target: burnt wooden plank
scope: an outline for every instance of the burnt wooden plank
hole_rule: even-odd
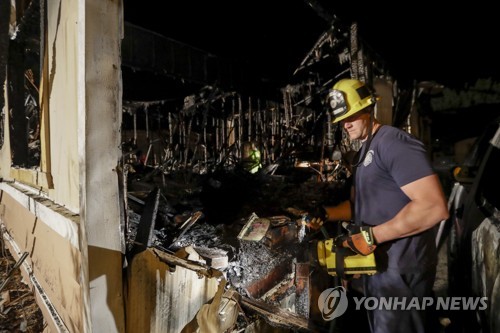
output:
[[[301,332],[321,332],[318,328],[313,326],[308,320],[308,319],[295,313],[288,311],[261,301],[250,299],[242,296],[240,303],[244,309],[256,313],[264,318],[269,323],[274,326],[280,327],[284,327],[300,331]]]
[[[135,242],[144,246],[149,247],[151,246],[156,217],[157,216],[160,193],[160,189],[156,186],[149,194],[146,199],[143,213],[141,216],[136,235]]]

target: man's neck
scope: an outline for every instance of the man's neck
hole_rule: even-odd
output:
[[[376,120],[374,120],[372,128],[372,136],[376,133],[381,126],[381,124]]]
[[[378,121],[374,119],[372,124],[374,125],[370,126],[371,130],[371,136],[372,136],[377,132],[381,125]],[[367,134],[365,137],[366,138],[361,139],[361,143],[362,141],[363,143],[370,137],[369,132],[370,129],[368,129]]]

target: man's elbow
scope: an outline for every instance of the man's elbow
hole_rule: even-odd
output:
[[[448,209],[447,208],[443,211],[441,220],[447,220],[450,216]]]
[[[438,204],[434,209],[435,222],[436,224],[438,223],[449,218],[449,212],[447,207],[446,204]]]
[[[431,205],[427,211],[426,217],[427,216],[425,225],[424,229],[429,229],[433,227],[439,223],[444,220],[447,220],[449,216],[449,213],[446,205],[438,204],[436,203]]]

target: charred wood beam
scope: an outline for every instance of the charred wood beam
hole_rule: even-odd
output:
[[[351,73],[351,78],[357,79],[361,79],[359,75],[358,58],[358,28],[356,23],[352,23],[351,27],[350,28],[350,51],[351,67],[350,65]]]
[[[209,278],[215,277],[216,278],[222,277],[223,275],[221,271],[214,269],[206,265],[180,258],[172,254],[170,254],[161,250],[153,248],[152,251],[157,256],[159,260],[171,266],[174,271],[176,266],[178,266],[194,271],[200,275]]]
[[[263,317],[267,322],[273,326],[289,328],[303,332],[317,332],[307,319],[297,314],[268,304],[264,302],[243,297],[242,296],[240,303],[243,309],[253,312]]]
[[[290,296],[290,292],[296,290],[295,284],[295,280],[292,273],[283,279],[274,287],[261,297],[258,299],[265,301],[270,304],[280,304],[286,297]]]
[[[126,251],[126,240],[128,239],[129,221],[129,215],[128,194],[127,196],[128,188],[128,181],[127,183],[129,168],[130,170],[131,166],[127,164],[122,167],[115,168],[117,171],[119,195],[120,219],[120,231],[122,236],[121,241],[121,248],[123,253],[127,252]]]
[[[291,273],[292,269],[292,263],[289,261],[284,261],[275,267],[267,274],[256,281],[254,281],[245,287],[245,289],[249,295],[255,298],[259,298],[274,287],[278,282],[283,280],[287,275]]]
[[[12,277],[14,272],[19,268],[27,256],[28,256],[29,252],[24,252],[23,254],[15,264],[10,270],[7,274],[6,277],[0,286],[0,293]]]
[[[194,213],[179,227],[180,232],[178,236],[173,240],[171,245],[170,245],[169,249],[173,247],[177,241],[181,239],[182,237],[191,227],[193,225],[201,218],[204,216],[202,212],[198,211]]]
[[[146,199],[145,204],[144,210],[139,223],[137,233],[135,240],[135,243],[149,248],[152,244],[153,231],[158,210],[160,194],[160,189],[157,187],[151,191]]]
[[[129,192],[128,192],[126,197],[131,200],[141,205],[145,205],[145,201],[142,200],[138,198]]]

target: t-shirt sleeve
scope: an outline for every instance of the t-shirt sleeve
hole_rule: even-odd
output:
[[[421,178],[434,174],[434,173],[423,144],[414,137],[404,132],[400,132],[388,138],[388,142],[385,143],[380,147],[384,150],[381,155],[383,163],[392,177],[399,187],[406,185]]]

